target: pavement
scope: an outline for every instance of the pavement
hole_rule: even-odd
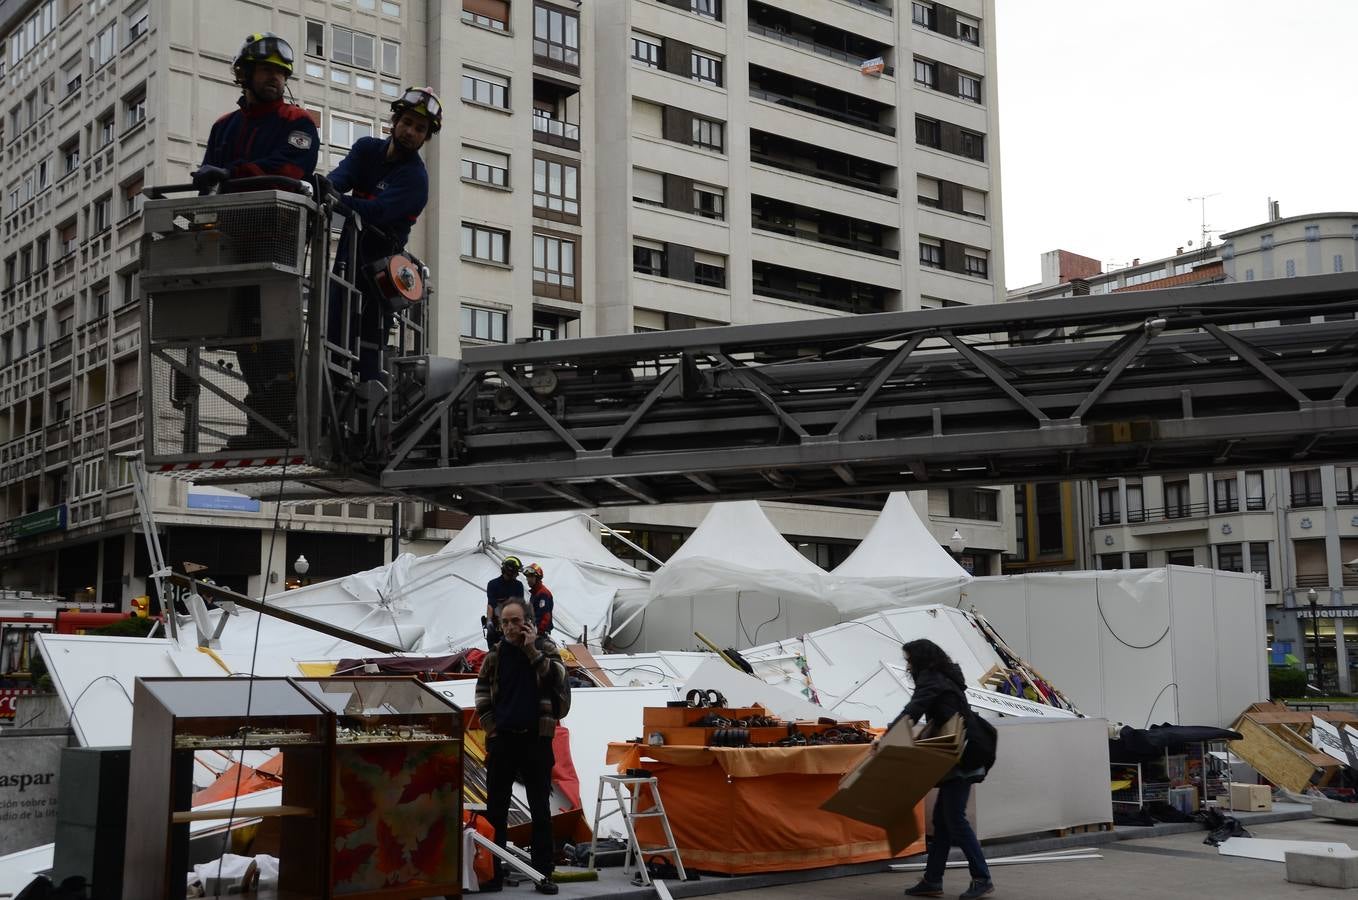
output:
[[[1144,828],[1121,828],[1114,831],[1058,837],[1047,835],[985,842],[987,858],[1089,847],[1103,858],[994,867],[995,897],[1010,900],[1059,900],[1075,898],[1155,900],[1159,898],[1279,898],[1322,895],[1332,889],[1286,883],[1283,864],[1222,855],[1203,842],[1207,832],[1197,824],[1163,825]],[[916,872],[890,872],[884,862],[806,871],[734,877],[709,876],[687,883],[665,882],[675,898],[739,892],[741,898],[894,898],[919,878]],[[1358,828],[1311,817],[1307,805],[1279,803],[1269,813],[1235,813],[1255,838],[1344,842],[1358,849]],[[561,884],[562,898],[606,898],[610,900],[639,900],[657,897],[655,889],[636,887],[616,868],[600,870],[600,881]],[[965,869],[950,869],[945,879],[945,897],[956,897],[969,883]],[[506,889],[506,895],[536,896],[530,885]],[[922,855],[906,861],[923,862]]]

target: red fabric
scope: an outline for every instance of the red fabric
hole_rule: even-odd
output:
[[[471,672],[479,673],[484,659],[488,651],[472,648],[466,651],[465,664]]]
[[[494,855],[483,846],[477,843],[473,860],[473,868],[479,882],[486,882],[494,880]],[[485,837],[493,841],[495,837],[494,829],[482,814],[464,809],[463,814],[464,827],[472,827]]]
[[[569,809],[581,809],[580,786],[579,778],[574,766],[570,748],[568,729],[558,723],[553,739],[553,752],[555,761],[551,777],[552,782],[563,792],[573,805]]]

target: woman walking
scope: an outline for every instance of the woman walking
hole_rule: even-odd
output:
[[[942,881],[951,847],[958,846],[966,857],[971,877],[970,887],[960,895],[960,900],[971,900],[991,894],[993,889],[990,873],[977,837],[965,814],[972,784],[984,779],[987,766],[979,761],[986,752],[981,746],[971,747],[970,741],[959,762],[939,783],[933,814],[933,839],[929,846],[925,871],[919,883],[905,890],[905,895],[916,897],[938,897],[943,895]],[[903,644],[907,667],[916,685],[913,696],[900,715],[917,722],[923,717],[935,728],[943,726],[955,715],[962,715],[964,725],[970,717],[970,708],[965,695],[966,684],[960,668],[936,643],[922,639]]]

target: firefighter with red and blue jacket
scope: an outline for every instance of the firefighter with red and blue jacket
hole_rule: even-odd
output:
[[[425,142],[442,128],[442,104],[431,87],[411,87],[392,103],[391,132],[389,138],[361,137],[328,178],[333,189],[343,197],[342,203],[358,215],[365,229],[357,249],[357,263],[360,273],[367,265],[403,251],[413,226],[427,203],[429,189],[427,171],[419,153]],[[363,294],[359,310],[351,312],[359,339],[359,377],[364,381],[377,379],[381,373],[380,351],[391,325],[391,311],[362,276],[357,280]],[[344,305],[332,294],[329,313],[329,331],[332,341],[337,340],[344,317]],[[336,264],[337,272],[343,274],[354,229],[347,225],[339,243]]]
[[[237,109],[219,118],[212,127],[202,167],[194,175],[194,183],[205,190],[224,177],[233,179],[274,175],[300,180],[309,178],[314,172],[318,156],[319,138],[315,122],[305,110],[284,100],[287,81],[293,72],[294,54],[287,41],[271,33],[255,33],[247,37],[232,66],[233,75],[242,92]]]

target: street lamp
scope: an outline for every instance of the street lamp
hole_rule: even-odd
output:
[[[293,565],[294,570],[299,577],[299,582],[303,582],[305,577],[309,570],[310,566],[309,562],[304,555],[299,554]]]
[[[954,555],[959,557],[966,546],[966,541],[960,533],[959,529],[955,528],[949,540],[948,544]]]
[[[1307,601],[1310,607],[1313,623],[1313,656],[1317,686],[1323,690],[1323,670],[1320,653],[1319,621],[1318,610],[1318,593],[1314,587],[1307,590]]]

